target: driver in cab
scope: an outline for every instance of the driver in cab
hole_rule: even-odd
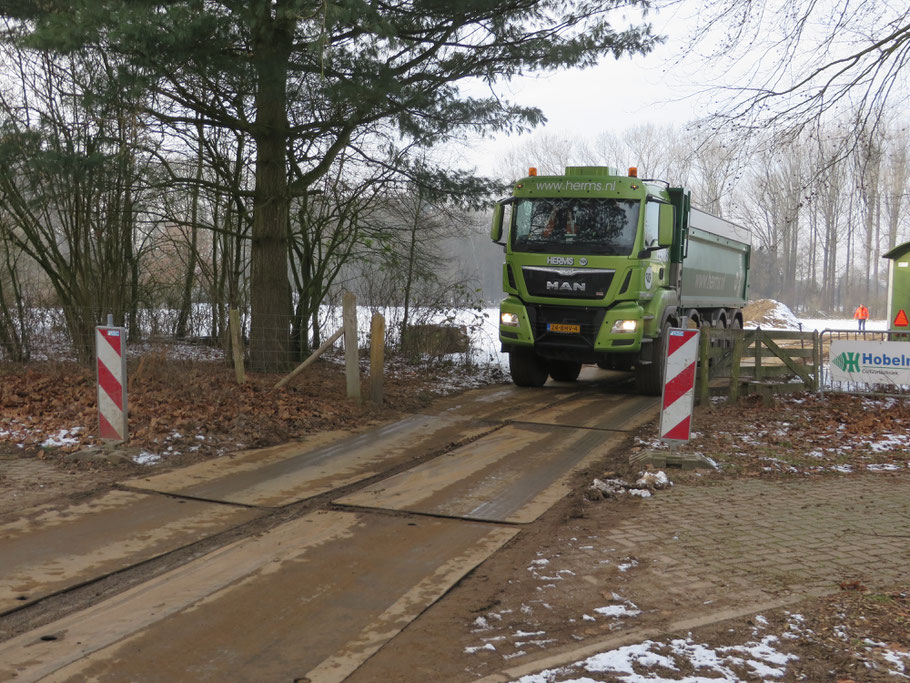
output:
[[[576,235],[576,227],[574,218],[564,206],[553,210],[546,226],[543,231],[543,237],[548,238],[555,235]]]

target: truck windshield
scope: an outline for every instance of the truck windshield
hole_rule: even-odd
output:
[[[583,253],[618,255],[628,255],[632,251],[638,224],[640,201],[599,198],[544,198],[538,199],[521,199],[514,203],[511,236],[512,251],[528,252]]]

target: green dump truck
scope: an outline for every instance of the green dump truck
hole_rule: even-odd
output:
[[[512,381],[521,386],[542,386],[549,376],[558,381],[575,381],[583,364],[635,372],[638,391],[658,396],[662,390],[664,347],[668,327],[709,326],[743,328],[742,306],[747,302],[750,243],[748,230],[691,207],[689,192],[662,181],[639,179],[633,168],[627,176],[606,167],[568,167],[564,176],[537,176],[534,169],[514,185],[513,196],[496,203],[490,237],[506,249],[502,283],[506,294],[500,306],[500,339],[503,351],[509,353]]]

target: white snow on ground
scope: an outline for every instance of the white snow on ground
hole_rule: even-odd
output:
[[[858,329],[857,321],[849,318],[839,319],[819,319],[806,318],[802,319],[798,319],[798,323],[802,323],[802,330],[807,331],[816,331],[821,332],[827,329],[829,330],[850,331]],[[888,322],[884,319],[875,320],[869,319],[866,326],[867,331],[888,331]],[[799,324],[789,329],[800,329]]]
[[[628,603],[628,605],[624,604],[616,605],[611,605],[593,609],[594,612],[603,616],[612,617],[619,617],[636,616],[641,613],[632,603]]]
[[[685,639],[675,639],[668,642],[658,642],[650,640],[600,653],[565,667],[545,671],[518,679],[517,683],[594,683],[595,679],[583,675],[582,671],[593,674],[611,674],[611,679],[625,683],[666,682],[689,683],[735,683],[756,678],[767,681],[784,677],[789,662],[799,657],[777,650],[778,637],[769,634],[759,641],[750,641],[741,645],[713,648],[708,644],[695,642],[690,635]],[[685,662],[699,673],[695,676],[678,673]]]
[[[884,661],[891,667],[887,673],[892,676],[906,679],[909,678],[906,674],[910,668],[910,652],[902,651],[895,648],[900,646],[883,643],[866,642],[867,649],[876,649],[879,653]]]
[[[48,436],[41,444],[41,448],[46,448],[59,447],[77,444],[81,441],[76,435],[80,434],[82,430],[81,426],[70,429],[61,429],[55,434]],[[1,431],[0,436],[5,435]]]
[[[660,490],[673,486],[665,472],[659,470],[642,472],[634,484],[630,484],[624,480],[615,478],[609,478],[602,480],[598,478],[594,478],[589,488],[600,493],[603,497],[607,498],[624,494],[645,498],[650,497],[652,490]]]
[[[132,458],[135,463],[141,465],[154,465],[162,461],[162,456],[146,451],[142,451]]]
[[[894,462],[890,460],[896,453],[906,458],[910,451],[910,432],[886,432],[878,434],[853,434],[849,440],[832,441],[830,445],[818,446],[806,451],[804,455],[819,461],[817,465],[796,467],[768,453],[766,448],[770,437],[799,439],[799,431],[789,423],[782,422],[778,424],[764,425],[753,423],[743,423],[736,432],[731,434],[743,457],[758,458],[766,465],[767,471],[783,471],[806,474],[818,474],[828,472],[850,473],[856,471],[885,472],[902,471],[910,468],[910,459]],[[873,413],[886,413],[896,403],[893,398],[865,397],[863,401],[865,409]],[[656,438],[636,439],[635,446],[645,450],[659,450],[667,448],[667,444]],[[782,403],[791,402],[796,405],[803,404],[807,400],[780,395],[777,400]],[[699,448],[698,438],[694,435],[690,442],[692,448]],[[851,458],[854,462],[848,466],[837,461]],[[712,460],[712,465],[719,470],[723,468]],[[841,425],[840,431],[844,431],[847,425]]]
[[[628,570],[638,566],[638,561],[633,558],[627,558],[620,563],[617,567],[619,571],[624,572],[628,571]]]

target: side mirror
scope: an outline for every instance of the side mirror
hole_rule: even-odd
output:
[[[674,207],[670,204],[661,204],[659,208],[658,243],[660,247],[671,247],[673,243],[674,221]]]
[[[500,203],[496,203],[494,210],[490,234],[492,241],[499,243],[502,238],[502,227],[504,212],[504,206]]]

